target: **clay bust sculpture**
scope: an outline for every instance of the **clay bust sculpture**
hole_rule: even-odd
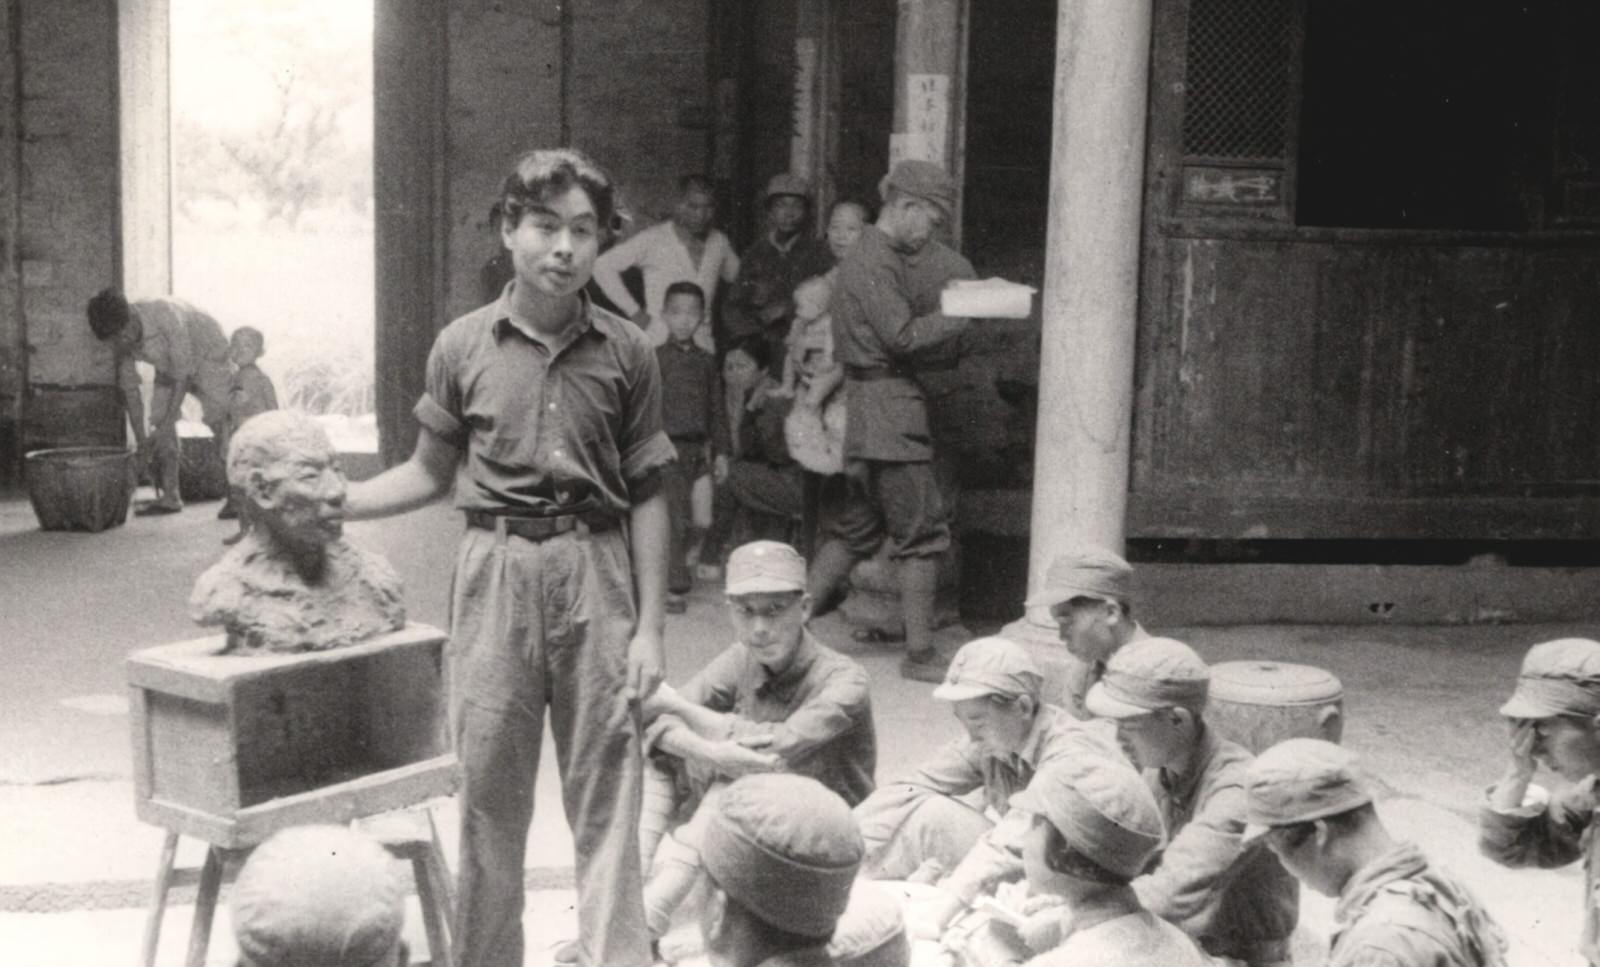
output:
[[[400,581],[385,559],[352,546],[341,538],[346,483],[328,436],[313,419],[296,411],[276,410],[250,418],[234,435],[228,452],[227,471],[229,483],[243,499],[243,510],[252,525],[249,533],[196,581],[190,600],[191,617],[202,625],[225,627],[228,637],[226,652],[239,654],[323,650],[347,645],[403,627],[405,618]]]

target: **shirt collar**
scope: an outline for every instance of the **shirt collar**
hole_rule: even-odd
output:
[[[558,351],[586,334],[605,335],[593,323],[594,308],[586,292],[581,290],[578,294],[581,305],[578,321],[573,328],[554,336],[541,333],[514,316],[511,309],[511,296],[517,281],[513,280],[505,286],[491,311],[491,323],[496,338],[502,338],[513,330],[553,352]]]
[[[1345,927],[1359,918],[1381,889],[1386,885],[1400,879],[1410,878],[1428,868],[1428,862],[1415,845],[1403,842],[1358,870],[1345,885],[1335,909],[1335,921],[1341,927]]]
[[[778,697],[791,694],[793,690],[807,675],[818,656],[819,644],[808,629],[802,628],[802,639],[796,654],[787,668],[775,675],[752,657],[752,662],[757,683],[756,694],[762,696],[771,695]]]
[[[803,232],[796,232],[789,240],[786,244],[778,241],[775,231],[769,231],[767,235],[767,241],[772,247],[781,254],[787,255],[799,242],[802,236]]]
[[[1191,802],[1201,778],[1208,772],[1213,758],[1220,747],[1220,738],[1199,719],[1200,733],[1198,747],[1185,772],[1181,774],[1163,767],[1159,772],[1159,782],[1175,802],[1186,804]]]
[[[1031,767],[1036,767],[1042,758],[1046,741],[1059,711],[1053,707],[1039,703],[1029,732],[1018,751],[1014,755],[1012,759],[1027,763]]]

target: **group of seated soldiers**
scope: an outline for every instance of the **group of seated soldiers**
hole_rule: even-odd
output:
[[[868,676],[857,662],[827,647],[807,629],[806,563],[790,546],[766,541],[741,546],[729,558],[725,588],[736,641],[679,689],[663,686],[643,707],[649,772],[640,835],[650,874],[645,889],[648,929],[658,941],[698,882],[707,888],[701,923],[706,952],[716,965],[908,965],[915,949],[944,963],[1070,965],[1288,965],[1302,884],[1338,900],[1328,962],[1336,967],[1497,967],[1507,962],[1505,937],[1469,889],[1386,829],[1374,807],[1374,785],[1350,750],[1320,739],[1292,738],[1254,756],[1207,725],[1208,666],[1187,644],[1145,634],[1128,612],[1129,565],[1101,549],[1084,549],[1056,562],[1036,603],[1052,608],[1067,646],[1084,660],[1083,718],[1043,699],[1044,678],[1026,649],[1004,638],[980,637],[961,648],[932,696],[951,710],[966,733],[913,770],[875,788],[876,748]],[[1565,638],[1532,648],[1504,715],[1512,721],[1511,767],[1481,808],[1482,849],[1506,865],[1564,866],[1588,852],[1600,762],[1600,642]],[[1575,783],[1554,799],[1530,783],[1540,761]],[[1593,858],[1582,954],[1597,965]]]

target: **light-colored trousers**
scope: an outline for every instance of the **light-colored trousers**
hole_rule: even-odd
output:
[[[452,728],[463,770],[461,854],[454,938],[461,967],[523,967],[524,864],[545,715],[548,709],[562,783],[563,806],[575,839],[580,961],[586,967],[646,967],[651,961],[644,914],[639,851],[641,764],[639,737],[624,696],[627,646],[636,622],[629,555],[621,530],[570,532],[536,543],[495,531],[468,529],[459,548],[452,597],[450,657]]]

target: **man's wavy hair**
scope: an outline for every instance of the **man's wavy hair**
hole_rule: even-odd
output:
[[[602,234],[606,237],[614,235],[626,218],[612,176],[582,152],[572,148],[532,150],[519,160],[506,180],[499,205],[505,225],[516,227],[525,212],[575,187],[583,188],[593,205]]]
[[[103,341],[115,337],[126,328],[131,314],[129,303],[120,291],[114,288],[105,288],[92,297],[87,304],[87,315],[90,328],[97,339]]]

